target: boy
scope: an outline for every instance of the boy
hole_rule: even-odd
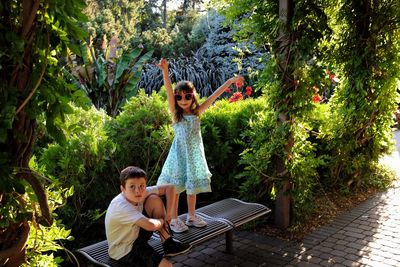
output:
[[[172,239],[167,222],[171,219],[172,210],[175,205],[174,201],[176,192],[175,187],[171,185],[167,185],[146,187],[146,173],[138,167],[131,166],[124,169],[120,175],[120,184],[121,193],[112,200],[106,212],[105,223],[106,234],[109,247],[109,256],[114,259],[132,266],[150,267],[151,266],[173,266],[170,262],[157,252],[147,243],[154,231],[158,231],[162,240],[165,256],[172,256],[184,253],[190,250],[191,246]],[[167,211],[162,201],[159,196],[166,195],[167,207]]]

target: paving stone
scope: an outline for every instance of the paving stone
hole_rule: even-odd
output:
[[[349,260],[344,260],[346,261],[342,262],[343,265],[347,267],[357,267],[362,265],[360,263]]]
[[[348,260],[353,261],[358,261],[361,257],[357,255],[353,254],[346,254],[345,258]]]
[[[209,266],[218,267],[241,267],[270,266],[274,267],[321,266],[378,267],[400,267],[400,183],[399,188],[391,189],[368,200],[346,213],[339,216],[329,224],[322,227],[309,234],[299,243],[291,242],[245,230],[234,232],[234,255],[226,254],[225,238],[223,235],[213,240],[208,241],[201,245],[195,246],[189,254],[170,258],[175,267],[195,267],[200,266],[205,267]]]
[[[319,267],[320,265],[308,262],[301,262],[296,266],[303,267]]]
[[[201,261],[193,258],[190,258],[186,260],[183,263],[184,265],[196,267],[199,266],[203,266],[204,264],[205,263]]]
[[[335,245],[333,248],[333,250],[340,251],[344,251],[347,247],[343,245]]]

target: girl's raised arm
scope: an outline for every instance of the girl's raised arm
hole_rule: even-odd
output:
[[[231,85],[237,82],[239,82],[243,83],[244,79],[243,77],[239,75],[240,76],[236,76],[229,79],[215,91],[214,92],[214,93],[207,98],[206,101],[201,104],[198,108],[198,113],[199,115],[205,111],[209,106],[211,106],[214,101]]]
[[[169,109],[171,113],[172,118],[173,117],[175,113],[175,102],[173,90],[171,81],[169,77],[168,62],[166,59],[162,58],[159,63],[160,64],[156,64],[161,70],[163,74],[164,85],[166,89],[168,104],[169,102]]]

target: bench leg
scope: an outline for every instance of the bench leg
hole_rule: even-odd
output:
[[[226,252],[230,254],[233,254],[233,230],[230,230],[226,232]]]

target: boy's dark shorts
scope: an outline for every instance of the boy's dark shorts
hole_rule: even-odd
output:
[[[132,250],[126,255],[122,258],[117,261],[126,264],[126,266],[142,267],[157,267],[160,263],[163,258],[163,256],[156,251],[148,243],[148,241],[151,237],[153,233],[152,231],[148,231],[140,227],[140,231],[138,237],[135,241],[132,246]],[[147,218],[148,216],[144,209],[143,213]]]

